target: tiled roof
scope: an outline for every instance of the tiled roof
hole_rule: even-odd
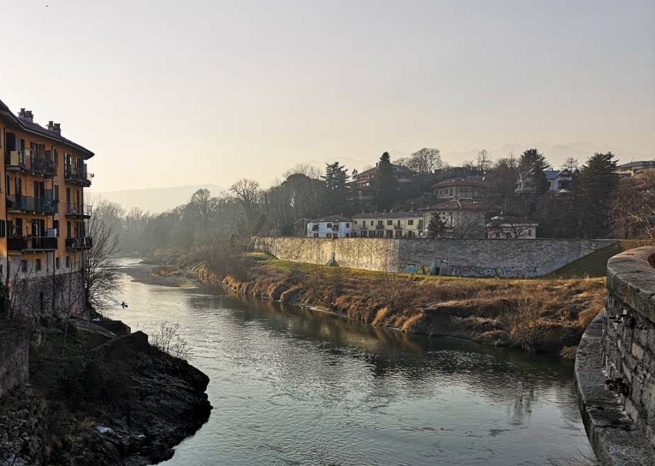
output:
[[[526,226],[531,225],[538,226],[538,223],[534,221],[522,217],[510,216],[499,216],[491,218],[491,223],[487,224],[490,226],[495,225],[497,226],[502,225],[509,225]]]
[[[0,115],[4,116],[26,131],[41,135],[49,139],[63,143],[72,147],[80,151],[88,158],[92,157],[94,153],[80,145],[58,134],[43,127],[38,124],[29,122],[14,115],[6,105],[0,99]]]
[[[316,219],[311,220],[308,222],[315,223],[332,222],[334,223],[345,222],[349,222],[353,221],[350,218],[339,215],[331,215],[333,216],[328,216]]]
[[[414,211],[410,212],[382,212],[355,214],[352,219],[393,219],[410,218],[414,218],[423,217],[423,213],[419,211]]]
[[[432,186],[433,189],[437,188],[455,186],[473,186],[486,187],[487,183],[484,179],[480,178],[472,178],[455,178],[442,181]]]
[[[487,210],[487,206],[483,203],[477,201],[457,200],[450,200],[422,209],[425,211],[430,211],[443,210],[441,211],[456,210],[482,211]]]

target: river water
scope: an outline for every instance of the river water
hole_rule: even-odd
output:
[[[578,411],[572,378],[573,366],[515,351],[448,340],[406,336],[398,332],[363,326],[329,314],[234,298],[215,289],[162,287],[133,282],[123,274],[120,300],[125,300],[130,308],[110,312],[111,316],[123,320],[135,330],[152,331],[163,322],[179,323],[181,336],[187,340],[193,355],[190,362],[211,377],[207,393],[214,408],[210,420],[196,435],[182,443],[166,466],[272,465],[565,465],[592,455]]]

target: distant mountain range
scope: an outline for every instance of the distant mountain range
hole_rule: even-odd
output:
[[[138,207],[145,211],[156,213],[171,209],[181,204],[188,203],[193,193],[200,189],[208,189],[215,196],[221,192],[222,188],[213,184],[203,184],[201,185],[192,185],[147,189],[140,189],[106,192],[90,192],[92,198],[99,198],[120,204],[123,207],[128,210],[134,207]]]

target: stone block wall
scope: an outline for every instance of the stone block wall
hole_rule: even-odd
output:
[[[9,286],[12,308],[21,313],[13,318],[24,318],[31,319],[46,316],[55,316],[63,318],[67,316],[80,315],[84,310],[84,297],[83,278],[81,272],[69,272],[46,277],[40,276],[14,280]]]
[[[638,429],[644,432],[652,446],[655,446],[655,267],[655,247],[645,247],[631,250],[613,257],[608,263],[606,315],[602,342],[605,372],[608,379],[608,387],[618,395],[627,415],[632,419]]]
[[[27,333],[24,328],[5,321],[0,321],[0,397],[13,388],[27,381],[29,377],[29,339]]]
[[[266,252],[284,260],[317,264],[326,264],[333,256],[340,266],[387,272],[414,271],[420,267],[429,267],[436,263],[440,264],[440,275],[479,277],[527,277],[540,276],[553,272],[566,265],[597,250],[614,244],[615,240],[571,240],[563,239],[509,240],[405,239],[344,238],[334,239],[302,238],[259,238],[253,238],[254,250]]]

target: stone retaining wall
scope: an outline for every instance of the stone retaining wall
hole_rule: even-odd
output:
[[[333,256],[340,266],[379,271],[397,272],[402,271],[413,272],[420,268],[428,268],[435,264],[439,265],[441,275],[476,277],[499,277],[520,278],[546,275],[595,251],[614,244],[615,240],[577,240],[557,239],[511,240],[401,239],[347,238],[333,239],[297,238],[268,238],[258,237],[253,239],[255,250],[266,252],[284,260],[325,265]]]
[[[0,321],[0,397],[13,388],[27,381],[29,377],[29,338],[24,328],[5,321]]]
[[[608,263],[607,292],[606,310],[594,320],[585,333],[579,347],[576,362],[576,380],[582,415],[592,447],[603,465],[655,465],[655,267],[655,247],[644,247],[631,250],[613,257]]]

